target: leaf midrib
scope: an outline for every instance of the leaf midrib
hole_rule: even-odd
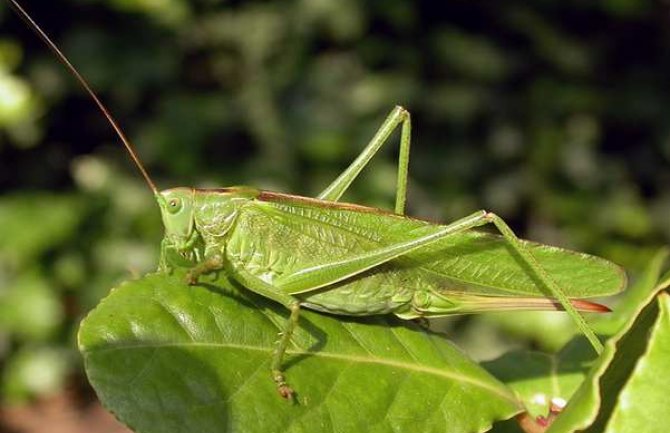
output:
[[[450,373],[449,371],[428,366],[375,357],[371,357],[356,355],[347,355],[321,351],[317,352],[309,351],[287,350],[286,354],[297,355],[305,355],[351,362],[382,365],[435,376],[463,383],[468,383],[480,388],[507,400],[519,409],[523,409],[512,393],[500,392],[500,388],[495,388],[486,383],[463,376]],[[106,348],[92,349],[81,348],[81,351],[88,355],[96,353],[102,353],[126,350],[145,349],[197,347],[210,348],[219,348],[243,350],[272,353],[272,349],[264,347],[240,344],[228,343],[183,342],[181,343],[163,343],[119,345]]]

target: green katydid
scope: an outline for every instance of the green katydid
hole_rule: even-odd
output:
[[[271,373],[281,395],[290,399],[293,393],[286,381],[281,367],[302,307],[333,314],[362,316],[391,313],[403,319],[425,318],[495,310],[565,310],[599,353],[603,346],[578,311],[595,312],[609,311],[604,306],[579,299],[612,294],[625,287],[625,275],[619,267],[601,258],[519,239],[502,219],[491,212],[479,211],[445,226],[405,216],[411,124],[409,112],[400,107],[394,108],[367,146],[351,165],[315,199],[265,191],[250,187],[235,187],[218,189],[176,188],[158,191],[125,135],[86,81],[49,38],[15,0],[8,0],[79,81],[114,128],[157,200],[165,228],[159,269],[168,273],[176,267],[188,267],[188,284],[197,284],[201,275],[222,271],[246,288],[288,307],[290,314],[271,359]],[[395,206],[394,212],[338,202],[362,170],[398,127],[401,131]],[[471,230],[491,223],[501,234],[495,235]]]

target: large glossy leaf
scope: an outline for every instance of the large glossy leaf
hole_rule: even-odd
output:
[[[114,291],[82,322],[78,340],[89,378],[104,405],[137,432],[320,432],[476,432],[486,430],[494,420],[509,418],[521,409],[511,391],[466,357],[442,336],[428,333],[411,324],[384,317],[356,320],[305,312],[285,363],[287,378],[297,392],[296,403],[291,403],[280,398],[270,377],[269,364],[274,343],[286,316],[281,307],[228,283],[223,291],[213,286],[187,286],[178,278],[155,274],[123,285]]]

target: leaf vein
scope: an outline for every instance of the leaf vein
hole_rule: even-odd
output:
[[[519,408],[519,403],[512,393],[504,391],[478,379],[468,377],[442,369],[425,365],[418,365],[400,361],[375,357],[369,357],[357,355],[342,354],[319,351],[315,352],[307,350],[287,350],[287,354],[302,355],[308,355],[321,358],[337,360],[352,363],[361,363],[381,365],[438,377],[448,380],[469,384],[508,400]],[[89,355],[95,353],[99,354],[124,350],[135,350],[161,348],[183,348],[187,347],[261,351],[271,353],[273,348],[241,344],[226,343],[184,342],[178,343],[168,342],[161,343],[119,345],[110,347],[89,349],[84,352]]]

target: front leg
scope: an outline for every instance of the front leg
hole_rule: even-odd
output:
[[[198,280],[201,275],[217,271],[223,269],[224,265],[223,257],[221,253],[218,253],[210,256],[201,262],[197,264],[189,270],[186,276],[186,280],[189,285],[194,285],[198,283]]]

